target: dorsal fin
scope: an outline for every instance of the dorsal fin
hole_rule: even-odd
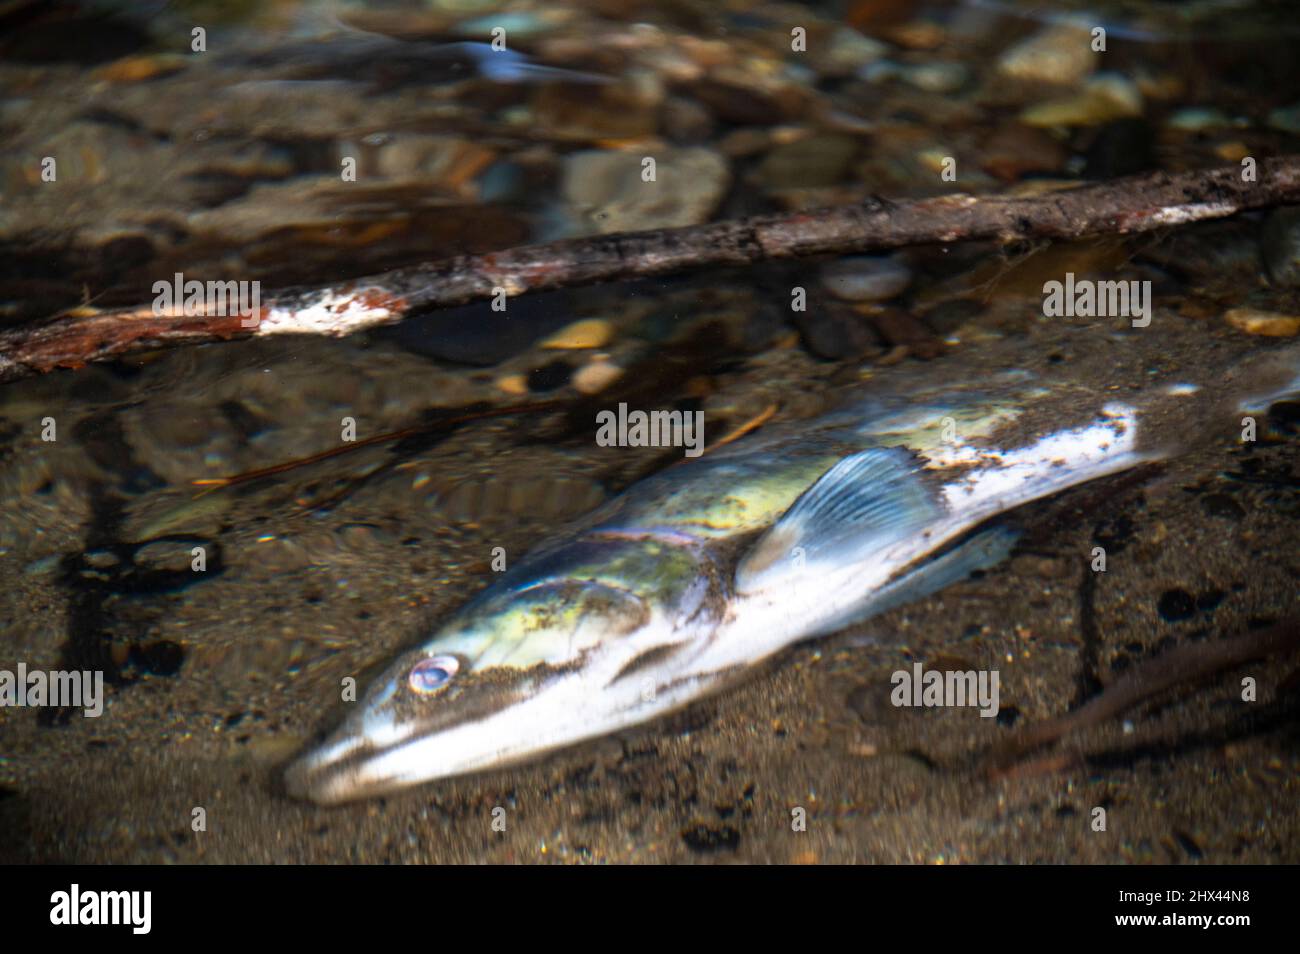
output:
[[[797,572],[816,574],[819,565],[840,565],[858,559],[865,553],[917,531],[943,513],[943,506],[919,476],[920,465],[907,450],[897,447],[874,447],[841,459],[821,476],[760,539],[740,562],[736,572],[736,589],[742,593],[761,588],[769,574]]]

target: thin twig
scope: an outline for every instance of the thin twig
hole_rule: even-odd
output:
[[[766,261],[968,240],[1070,239],[1090,235],[1146,232],[1300,200],[1300,155],[1259,161],[1254,181],[1244,181],[1241,165],[1176,173],[1157,172],[1030,197],[952,195],[909,201],[869,203],[817,211],[759,217],[689,227],[595,236],[448,259],[325,288],[291,291],[265,302],[256,315],[158,315],[149,307],[67,316],[46,324],[16,328],[0,333],[0,382],[58,368],[72,368],[150,348],[281,334],[343,335],[394,322],[414,312],[491,299],[503,291],[508,296],[713,267],[746,266]]]

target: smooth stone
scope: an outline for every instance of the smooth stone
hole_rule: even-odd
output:
[[[1227,322],[1235,328],[1249,334],[1268,337],[1292,337],[1300,333],[1300,316],[1287,315],[1246,307],[1231,309],[1223,315]]]
[[[889,49],[887,45],[864,35],[849,27],[840,26],[833,31],[823,54],[817,57],[815,64],[819,72],[827,76],[847,76],[869,64],[878,61],[888,53]]]
[[[63,558],[62,554],[54,554],[34,560],[25,565],[23,572],[29,576],[41,577],[55,573],[61,568]]]
[[[870,64],[858,72],[858,76],[866,81],[876,83],[896,79],[924,92],[941,93],[955,92],[965,85],[970,77],[969,70],[960,63],[942,62],[915,65],[898,63],[891,61],[882,61]]]
[[[522,396],[528,394],[528,384],[526,376],[519,374],[510,374],[497,379],[496,386],[505,393],[514,396]]]
[[[936,93],[954,93],[965,86],[970,77],[969,70],[963,64],[948,62],[936,62],[916,66],[906,72],[903,77],[909,84],[922,91]]]
[[[1040,127],[1101,125],[1115,120],[1142,115],[1144,102],[1142,95],[1135,83],[1118,74],[1109,73],[1096,75],[1086,83],[1082,92],[1076,95],[1030,106],[1023,110],[1019,119],[1027,125]]]
[[[1028,82],[1061,85],[1076,85],[1095,70],[1100,58],[1092,49],[1091,25],[1087,20],[1075,19],[1050,26],[1008,49],[998,58],[997,69],[1000,74],[1010,79]]]
[[[564,166],[562,192],[579,232],[608,233],[646,229],[680,227],[703,223],[713,214],[732,183],[729,162],[717,152],[700,147],[682,148],[657,148],[643,153],[624,151],[582,151],[567,156]],[[655,182],[642,180],[644,156],[655,158]]]
[[[615,330],[610,322],[602,319],[587,319],[575,322],[561,329],[541,342],[540,347],[547,349],[592,349],[602,347],[612,339]]]
[[[1186,132],[1196,132],[1227,127],[1232,125],[1231,120],[1219,109],[1193,107],[1178,110],[1166,119],[1165,124],[1168,128]]]
[[[213,553],[211,546],[205,541],[198,539],[189,540],[165,540],[146,544],[135,551],[133,561],[138,568],[149,570],[162,570],[177,572],[191,569],[194,557],[192,550],[196,547],[201,547],[205,550],[207,559],[211,560]]]
[[[830,307],[818,308],[794,314],[794,323],[808,352],[819,358],[827,360],[839,360],[847,358],[856,358],[879,353],[880,349],[879,340],[864,318],[843,305],[834,305]]]
[[[848,301],[880,301],[895,297],[903,292],[911,283],[912,273],[909,268],[893,259],[868,256],[852,256],[828,263],[821,268],[821,284],[835,297]]]
[[[571,383],[578,392],[589,395],[599,393],[623,375],[624,369],[603,357],[598,357],[591,362],[577,370],[574,374]]]

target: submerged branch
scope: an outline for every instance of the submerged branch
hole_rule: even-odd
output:
[[[1240,165],[1177,173],[1157,172],[1030,197],[952,195],[893,203],[880,201],[813,212],[773,215],[680,228],[593,236],[437,261],[325,288],[289,291],[263,303],[255,316],[158,314],[150,307],[97,312],[85,309],[40,325],[16,327],[0,333],[0,382],[58,368],[71,368],[152,348],[282,334],[342,336],[399,320],[415,312],[528,293],[660,275],[707,267],[745,266],[773,260],[972,240],[1072,239],[1090,235],[1138,233],[1236,214],[1241,211],[1300,201],[1300,155],[1260,161],[1256,181],[1244,182]]]
[[[1266,629],[1227,639],[1183,645],[1167,651],[1138,665],[1084,705],[1073,711],[1022,730],[988,755],[988,773],[994,777],[1015,774],[1020,760],[1032,752],[1085,729],[1105,723],[1138,705],[1177,687],[1190,684],[1224,670],[1254,660],[1300,648],[1300,618],[1283,621]],[[1047,757],[1046,765],[1072,761],[1068,753]]]

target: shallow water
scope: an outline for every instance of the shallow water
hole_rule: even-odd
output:
[[[1296,405],[1276,405],[1255,442],[1235,440],[1232,422],[1170,418],[1165,427],[1192,448],[1168,464],[1073,491],[1017,515],[1027,532],[1010,562],[929,598],[788,653],[735,688],[666,719],[515,767],[330,811],[287,799],[279,783],[284,763],[341,716],[340,679],[365,678],[491,580],[493,548],[520,555],[681,452],[597,446],[593,411],[611,404],[702,410],[711,442],[777,408],[766,426],[808,419],[853,394],[978,382],[998,369],[1024,368],[1057,392],[1063,422],[1089,397],[1187,381],[1211,388],[1234,363],[1290,343],[1246,333],[1223,317],[1235,306],[1298,315],[1300,292],[1260,259],[1294,260],[1297,238],[1271,234],[1261,213],[1149,237],[998,249],[983,244],[917,248],[860,269],[864,282],[903,272],[906,286],[873,303],[837,299],[814,261],[586,289],[437,312],[352,338],[257,341],[153,352],[0,385],[0,669],[102,669],[108,680],[105,713],[0,708],[0,858],[19,861],[876,861],[1297,862],[1295,658],[1279,657],[1192,684],[1067,743],[1064,756],[989,783],[982,760],[1014,727],[1064,713],[1128,668],[1173,646],[1237,636],[1297,613]],[[174,271],[284,285],[331,282],[448,254],[623,227],[650,227],[888,196],[1001,191],[1035,183],[1218,164],[1297,151],[1286,36],[1253,7],[1231,12],[1080,7],[1113,32],[1106,63],[1139,96],[1136,110],[1069,102],[1097,73],[1048,48],[1046,69],[1072,78],[1054,88],[1003,76],[1011,50],[1055,21],[982,5],[830,4],[808,11],[809,36],[837,40],[835,66],[789,57],[786,14],[762,5],[724,15],[686,3],[637,28],[603,6],[518,7],[509,26],[532,63],[621,78],[611,89],[528,77],[456,81],[469,66],[432,77],[430,53],[359,58],[345,76],[313,50],[336,12],[402,43],[481,36],[493,4],[399,5],[386,11],[288,4],[262,19],[213,20],[208,61],[173,59],[191,11],[121,22],[97,55],[72,39],[103,28],[92,5],[53,23],[34,15],[0,62],[15,145],[4,158],[2,321],[11,325],[79,305],[141,304]],[[917,661],[931,668],[1002,670],[1002,715],[889,706],[889,675]],[[1070,272],[1153,282],[1154,321],[1044,318],[1041,285]],[[620,146],[693,174],[648,200],[595,173]],[[66,193],[42,190],[31,163],[58,154]],[[546,337],[584,320],[582,347],[551,347]],[[1042,126],[1027,111],[1055,103],[1074,118]],[[592,395],[577,389],[612,364],[622,374]],[[1087,557],[1099,543],[1112,555],[1106,574],[1091,573]],[[959,156],[956,184],[940,181],[936,157]],[[340,184],[338,163],[359,155],[360,181]],[[791,287],[809,289],[809,311],[791,314]],[[1106,837],[1088,827],[1097,805],[1112,819]],[[1240,701],[1243,676],[1259,680],[1259,702]],[[545,400],[545,407],[500,417],[484,413]],[[794,808],[807,809],[807,832],[791,831]]]

